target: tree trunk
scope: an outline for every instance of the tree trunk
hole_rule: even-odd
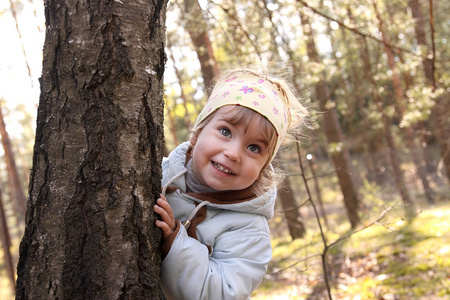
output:
[[[448,120],[448,116],[450,109],[450,102],[448,98],[448,93],[436,98],[432,111],[436,138],[437,138],[441,153],[442,158],[447,175],[448,182],[450,183],[450,139],[448,138],[450,135],[450,129]],[[429,54],[429,45],[426,38],[425,31],[426,26],[425,23],[420,2],[417,0],[409,0],[408,4],[411,10],[413,17],[415,20],[415,31],[417,42],[420,45],[425,48],[424,55],[425,51]],[[434,69],[433,60],[428,58],[422,60],[423,68],[428,86],[430,86],[434,92],[436,88],[436,82],[434,74]],[[432,8],[430,8],[430,14],[434,13],[433,12]]]
[[[409,216],[413,215],[414,205],[409,195],[404,179],[404,174],[400,167],[400,161],[397,154],[397,150],[390,127],[391,123],[385,112],[385,108],[382,100],[378,92],[378,87],[373,77],[371,64],[369,60],[369,49],[366,40],[361,39],[361,45],[360,50],[365,70],[365,75],[367,79],[371,84],[372,88],[372,94],[380,114],[382,118],[384,133],[388,149],[390,162],[393,170],[395,183],[397,188],[400,193],[407,215]]]
[[[178,68],[173,53],[173,45],[172,47],[170,36],[168,36],[167,39],[167,46],[169,50],[170,48],[170,57],[174,64],[174,70],[178,83],[180,87],[180,98],[182,99],[184,110],[185,108],[185,114],[184,118],[186,126],[186,127],[190,129],[192,125],[191,123],[191,119],[190,114],[188,108],[188,103],[186,95],[184,92],[183,87],[183,79],[181,73]]]
[[[186,28],[193,42],[200,64],[206,91],[208,96],[213,86],[213,81],[218,75],[219,71],[208,34],[208,30],[205,19],[204,19],[202,10],[197,0],[184,0],[185,8],[185,12],[184,14],[186,22]]]
[[[164,299],[159,286],[160,242],[160,231],[154,226],[155,216],[152,211],[154,201],[160,192],[160,164],[162,157],[163,86],[166,1],[97,1],[79,2],[45,0],[46,32],[40,101],[38,111],[32,171],[30,179],[25,232],[20,247],[16,299]]]
[[[314,181],[314,188],[319,205],[320,216],[324,219],[325,226],[328,228],[328,221],[321,194],[318,178],[316,174],[315,170],[317,167],[312,160],[313,159],[312,155],[311,157],[307,157],[308,164],[310,168],[313,181]]]
[[[330,93],[327,84],[322,80],[315,84],[315,95],[319,103],[320,110],[323,114],[322,123],[329,145],[335,145],[334,150],[330,153],[335,167],[338,179],[344,198],[344,202],[348,217],[353,229],[361,221],[358,215],[359,207],[359,202],[353,178],[352,177],[352,172],[349,160],[348,150],[343,146],[344,142],[343,135],[337,116],[335,108],[330,104]],[[309,59],[314,62],[321,63],[314,40],[314,36],[308,15],[300,13],[301,22],[307,44],[307,51]]]
[[[2,190],[0,186],[0,234],[1,242],[3,250],[3,262],[6,268],[7,273],[11,288],[12,292],[14,292],[15,286],[15,282],[14,265],[13,260],[10,249],[11,249],[11,241],[8,224],[7,223],[6,216],[3,203],[2,194]]]
[[[283,180],[278,190],[278,197],[280,200],[282,205],[283,211],[288,227],[289,232],[292,240],[298,239],[303,237],[306,232],[306,229],[303,222],[300,214],[299,207],[296,200],[293,192],[290,185],[289,177],[286,176]],[[282,165],[274,161],[274,165],[275,167],[283,169]]]
[[[380,15],[375,2],[373,2],[374,9],[379,23],[379,29],[383,43],[385,52],[387,56],[388,64],[389,68],[392,73],[392,81],[395,97],[395,108],[399,119],[403,119],[405,108],[403,103],[404,99],[404,94],[401,86],[400,79],[398,75],[393,53],[391,49],[387,46],[388,42],[383,26],[383,22]],[[414,136],[411,128],[408,126],[403,129],[403,136],[409,149],[414,163],[416,167],[416,172],[419,177],[424,189],[425,195],[429,203],[434,204],[434,196],[427,177],[424,166],[422,163],[419,152],[419,148],[416,146]]]
[[[11,194],[15,199],[11,199],[18,222],[21,226],[23,224],[26,208],[26,199],[19,176],[17,169],[11,144],[4,120],[2,110],[1,101],[0,104],[0,131],[6,164],[7,171],[8,175],[8,179],[10,182]]]
[[[180,144],[178,138],[175,123],[173,116],[172,116],[170,108],[168,106],[167,100],[165,104],[166,110],[166,115],[169,121],[169,130],[172,136],[173,142],[174,145],[178,145]]]

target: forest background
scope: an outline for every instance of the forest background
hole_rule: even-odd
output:
[[[205,101],[214,78],[220,70],[241,66],[264,67],[285,76],[311,111],[311,127],[284,145],[280,157],[287,176],[275,217],[271,222],[274,251],[274,259],[263,284],[255,293],[255,299],[322,299],[327,297],[358,299],[449,299],[450,276],[449,193],[449,51],[448,43],[450,2],[429,0],[389,1],[370,0],[365,2],[345,0],[313,1],[276,1],[260,0],[238,1],[174,1],[169,2],[167,18],[167,59],[165,81],[165,149],[167,153],[188,137],[189,129]],[[2,258],[0,298],[11,298],[11,286],[23,225],[23,213],[31,161],[45,26],[43,2],[35,0],[9,1],[0,2],[1,50],[0,81],[1,127],[3,148],[0,148],[0,196],[2,212]]]

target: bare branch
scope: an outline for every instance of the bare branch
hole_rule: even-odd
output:
[[[420,55],[408,49],[399,46],[393,45],[381,39],[371,35],[362,32],[356,27],[349,26],[345,24],[343,22],[324,13],[315,8],[312,7],[305,2],[307,1],[302,0],[298,0],[296,1],[300,3],[306,7],[311,10],[316,14],[324,18],[335,22],[344,28],[351,31],[356,34],[361,36],[375,41],[378,43],[385,45],[387,47],[411,54],[411,55],[425,59],[426,57],[427,56]],[[430,2],[433,0],[429,0]]]

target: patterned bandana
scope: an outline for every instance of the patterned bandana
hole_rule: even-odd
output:
[[[199,115],[194,126],[195,127],[199,124],[206,118],[218,109],[226,105],[240,105],[252,109],[268,119],[277,131],[277,143],[271,158],[273,160],[285,136],[291,120],[289,110],[277,85],[273,84],[269,81],[262,78],[249,75],[241,75],[228,79],[214,88],[213,93],[206,104],[202,111]]]

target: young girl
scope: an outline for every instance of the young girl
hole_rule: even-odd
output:
[[[273,216],[276,196],[275,173],[270,165],[288,130],[306,117],[306,110],[297,100],[285,82],[248,70],[236,70],[224,73],[218,81],[206,105],[198,117],[191,134],[190,141],[180,145],[162,162],[163,191],[154,208],[160,219],[156,223],[163,235],[162,287],[167,299],[187,300],[206,299],[249,299],[251,294],[261,282],[271,259],[271,244],[267,220]]]

